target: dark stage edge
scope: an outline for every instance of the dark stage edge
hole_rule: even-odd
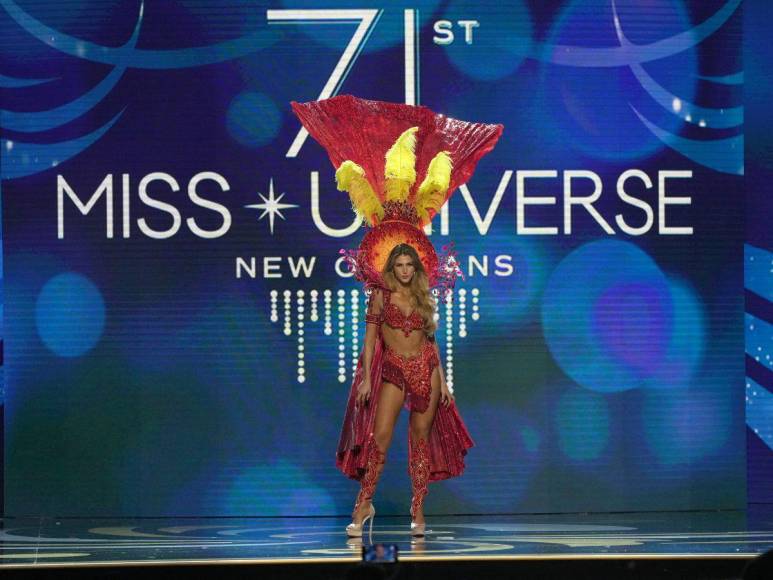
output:
[[[428,516],[428,534],[423,540],[410,539],[407,517],[376,517],[372,541],[399,545],[401,565],[387,569],[401,578],[423,577],[468,578],[478,573],[504,577],[515,574],[525,577],[636,577],[739,578],[748,562],[773,547],[773,505],[761,505],[742,511],[486,516]],[[348,520],[341,518],[134,518],[110,519],[60,518],[4,518],[0,535],[0,573],[21,575],[66,572],[84,577],[125,577],[163,567],[176,577],[207,575],[313,578],[340,578],[360,560],[362,542],[346,538],[343,529]]]

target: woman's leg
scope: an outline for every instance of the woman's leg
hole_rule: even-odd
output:
[[[440,397],[440,380],[439,369],[435,367],[432,374],[430,400],[427,408],[423,413],[411,412],[410,419],[409,472],[412,483],[413,496],[411,504],[411,514],[414,522],[418,524],[424,523],[423,502],[428,490],[430,466],[429,443],[429,437]]]
[[[395,424],[404,400],[404,394],[402,390],[392,383],[384,382],[381,388],[376,410],[373,433],[366,443],[365,453],[367,453],[366,471],[361,480],[361,487],[356,502],[353,515],[353,522],[359,524],[368,513],[377,482],[383,469],[386,453],[390,445]]]

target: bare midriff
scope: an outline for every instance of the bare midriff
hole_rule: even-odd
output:
[[[426,340],[426,335],[424,330],[412,330],[407,337],[402,328],[394,328],[386,324],[382,325],[382,332],[385,346],[397,354],[406,357],[412,357],[419,354],[423,345]]]

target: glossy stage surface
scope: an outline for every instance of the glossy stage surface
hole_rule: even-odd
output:
[[[398,544],[401,561],[541,559],[751,558],[773,547],[773,506],[760,506],[752,511],[686,512],[487,516],[428,516],[429,531],[424,539],[410,539],[407,517],[376,517],[372,542]],[[347,539],[343,531],[347,520],[339,518],[208,518],[76,519],[7,518],[2,521],[0,568],[103,565],[243,563],[354,562],[360,559],[362,540]]]

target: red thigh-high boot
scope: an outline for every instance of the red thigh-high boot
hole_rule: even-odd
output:
[[[385,462],[385,453],[381,451],[376,443],[375,439],[371,435],[366,444],[366,461],[365,472],[360,482],[361,486],[355,503],[353,515],[363,503],[370,503],[369,511],[360,524],[351,523],[346,528],[347,535],[350,537],[361,537],[366,522],[370,521],[369,533],[372,533],[372,529],[375,513],[375,509],[371,501],[375,491],[376,486]]]
[[[428,487],[430,471],[430,464],[429,445],[427,439],[415,439],[411,438],[409,442],[409,473],[411,478],[413,494],[410,511],[413,520],[418,509],[422,507],[425,498],[428,492]],[[424,536],[425,532],[425,523],[418,524],[412,521],[411,524],[411,536]]]

